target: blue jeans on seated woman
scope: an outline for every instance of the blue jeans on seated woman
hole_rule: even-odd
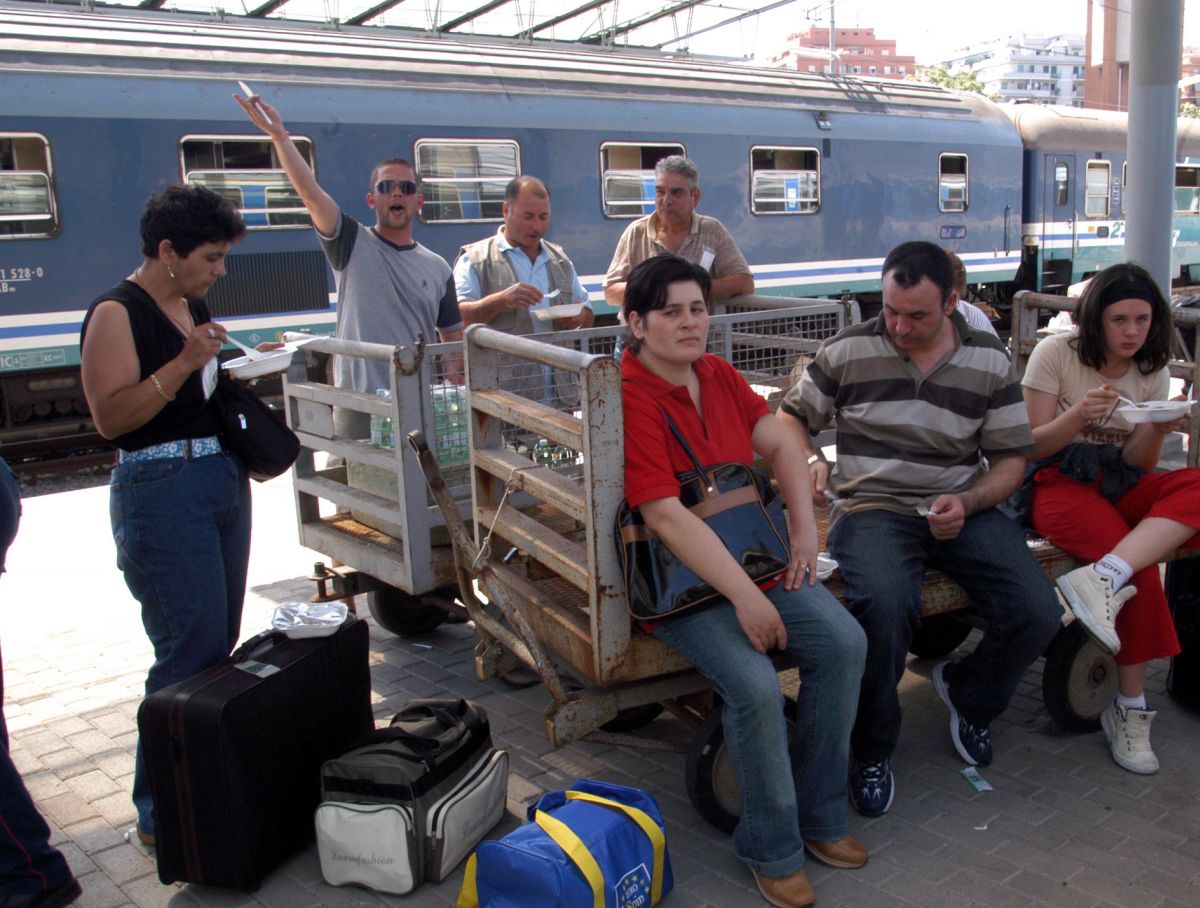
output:
[[[141,606],[143,624],[156,655],[145,682],[145,695],[204,671],[229,655],[239,636],[249,554],[251,522],[250,493],[246,471],[234,456],[222,453],[191,459],[180,458],[120,464],[113,470],[110,491],[110,515],[118,562],[128,587]],[[151,797],[140,739],[136,754],[133,796],[141,831],[155,834]]]
[[[712,680],[724,702],[722,725],[731,764],[742,791],[741,815],[733,837],[735,854],[754,871],[769,877],[782,877],[800,870],[804,864],[803,841],[834,841],[847,836],[847,779],[850,735],[866,651],[866,638],[857,622],[821,584],[788,592],[781,583],[766,593],[781,615],[787,634],[787,651],[798,666],[800,677],[794,759],[789,753],[783,698],[772,658],[756,651],[739,625],[733,606],[725,602],[663,620],[653,634],[692,661],[701,673]]]

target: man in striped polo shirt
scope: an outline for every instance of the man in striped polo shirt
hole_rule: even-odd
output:
[[[808,454],[815,498],[833,500],[828,547],[841,566],[846,604],[868,633],[868,656],[851,743],[850,795],[860,814],[877,817],[891,806],[895,785],[890,761],[900,730],[901,713],[897,691],[921,608],[921,582],[926,569],[942,570],[966,590],[986,624],[986,632],[971,656],[936,667],[933,678],[939,696],[949,706],[952,743],[967,764],[988,765],[993,758],[988,725],[1004,710],[1028,665],[1042,652],[1059,625],[1062,611],[1050,584],[1028,550],[1022,529],[995,508],[1019,485],[1033,440],[1016,372],[1001,342],[993,336],[970,329],[956,309],[952,267],[946,252],[930,242],[908,242],[893,249],[883,265],[883,307],[878,319],[848,328],[823,344],[797,386],[787,394],[777,416],[798,434]],[[836,418],[837,460],[832,473],[813,451],[811,438]]]

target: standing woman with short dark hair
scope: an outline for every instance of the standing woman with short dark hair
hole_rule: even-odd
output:
[[[156,655],[144,685],[147,695],[208,668],[228,656],[239,635],[250,544],[250,497],[246,469],[236,457],[224,451],[218,437],[219,423],[213,398],[225,329],[212,321],[202,295],[225,273],[225,256],[246,231],[240,215],[226,199],[206,188],[171,186],[151,197],[140,222],[144,260],[127,279],[96,298],[83,321],[81,347],[83,386],[97,430],[120,450],[110,482],[110,512],[118,563],[131,592],[141,605],[142,621]],[[133,786],[138,838],[146,845],[154,844],[155,830],[151,796],[139,740]]]
[[[866,638],[857,621],[816,580],[817,535],[806,463],[798,441],[770,413],[768,405],[727,361],[707,353],[709,277],[705,270],[677,256],[660,256],[643,261],[631,271],[624,298],[629,334],[621,361],[627,501],[679,559],[725,598],[663,619],[647,630],[691,661],[722,695],[724,740],[742,793],[741,814],[733,836],[735,855],[750,867],[762,895],[771,905],[796,908],[813,904],[814,893],[804,873],[805,851],[832,867],[855,868],[867,862],[867,849],[848,835],[846,784],[850,737],[866,650]],[[791,556],[786,574],[776,583],[758,587],[712,529],[682,503],[677,474],[695,469],[668,425],[673,420],[704,466],[736,461],[752,465],[756,452],[770,462],[788,510]],[[789,742],[778,680],[770,652],[784,649],[800,668],[795,739]]]
[[[1154,472],[1165,436],[1179,427],[1179,421],[1131,423],[1120,413],[1121,396],[1137,404],[1166,398],[1169,390],[1170,311],[1161,292],[1144,268],[1131,263],[1111,266],[1092,279],[1075,309],[1076,333],[1064,333],[1039,342],[1030,357],[1022,383],[1036,447],[1034,457],[1049,459],[1033,476],[1031,520],[1037,532],[1073,556],[1093,562],[1058,578],[1058,585],[1069,606],[1098,645],[1117,657],[1118,697],[1100,718],[1115,762],[1131,772],[1156,773],[1159,765],[1150,743],[1150,726],[1156,712],[1147,708],[1144,691],[1146,662],[1179,653],[1179,646],[1160,579],[1158,563],[1176,547],[1200,547],[1200,469]]]

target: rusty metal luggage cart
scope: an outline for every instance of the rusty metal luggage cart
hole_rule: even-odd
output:
[[[297,364],[287,371],[283,387],[285,403],[303,447],[293,474],[300,543],[341,563],[336,568],[317,563],[313,578],[319,582],[319,597],[334,598],[366,592],[369,609],[382,626],[398,634],[413,635],[428,632],[455,613],[455,574],[440,510],[430,502],[426,487],[405,447],[381,444],[382,439],[341,437],[334,432],[333,408],[338,407],[365,414],[382,430],[397,433],[419,428],[439,445],[449,479],[467,513],[469,490],[466,486],[466,438],[461,388],[453,383],[461,361],[461,344],[417,344],[404,348],[318,337],[307,344],[309,351],[389,364],[389,396],[346,390],[309,378]],[[334,458],[331,465],[317,466],[320,453]],[[407,458],[414,468],[403,469]]]
[[[298,363],[284,377],[285,402],[303,446],[294,474],[299,542],[341,564],[318,564],[314,570],[320,596],[331,599],[364,592],[371,612],[382,627],[408,637],[427,633],[449,618],[466,618],[466,611],[458,602],[453,556],[443,514],[430,496],[413,453],[403,443],[390,447],[370,439],[339,436],[334,431],[333,408],[342,407],[385,421],[395,442],[416,428],[431,442],[458,513],[471,520],[465,388],[461,383],[461,343],[423,344],[401,347],[318,338],[309,341],[306,350],[387,364],[389,399],[375,394],[344,390],[308,377]],[[580,404],[577,377],[507,356],[498,364],[497,386],[523,399],[543,401],[559,413],[575,412]],[[730,324],[746,324],[746,332],[791,332],[824,339],[844,326],[845,310],[838,303],[786,300],[790,307],[803,306],[790,316],[771,314],[721,316]],[[544,433],[509,424],[503,429],[503,442],[512,453],[565,470],[576,453]],[[621,329],[614,326],[539,335],[540,340],[588,354],[611,355]],[[792,339],[779,339],[793,362],[798,351]],[[537,501],[517,495],[518,507],[537,507]],[[338,458],[334,466],[317,466],[324,454]],[[779,298],[756,297],[765,306],[780,304]]]

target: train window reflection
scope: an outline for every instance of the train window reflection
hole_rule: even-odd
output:
[[[611,218],[639,217],[652,213],[655,206],[654,168],[659,160],[672,155],[686,155],[683,144],[638,143],[602,143],[600,151],[602,198],[602,209],[605,216]]]
[[[968,206],[968,159],[966,154],[940,154],[939,159],[939,191],[938,202],[939,210],[943,212],[964,212]]]
[[[1175,170],[1175,212],[1181,214],[1195,214],[1200,213],[1200,168],[1192,167],[1177,166]]]
[[[281,166],[269,140],[211,136],[188,136],[181,141],[181,157],[184,182],[193,185],[202,185],[222,195],[238,208],[248,228],[257,229],[311,226],[311,220],[300,198]],[[313,167],[312,142],[296,136],[293,140],[303,157]]]
[[[1109,162],[1100,160],[1091,160],[1086,163],[1085,180],[1085,215],[1091,217],[1106,217],[1109,213],[1109,200],[1111,181],[1111,166]]]
[[[505,140],[460,140],[437,139],[417,141],[415,154],[424,200],[421,216],[423,222],[457,223],[501,220],[505,188],[512,179],[520,174],[519,148],[516,142]]]
[[[1054,204],[1058,206],[1062,206],[1067,204],[1069,197],[1069,166],[1065,163],[1057,163],[1054,170],[1055,198]]]
[[[820,196],[819,154],[816,148],[760,147],[751,148],[751,211],[756,214],[814,214],[820,210]]]
[[[45,137],[37,134],[11,133],[0,133],[0,239],[43,237],[52,235],[58,227],[56,203],[52,183],[52,172],[49,146]]]

